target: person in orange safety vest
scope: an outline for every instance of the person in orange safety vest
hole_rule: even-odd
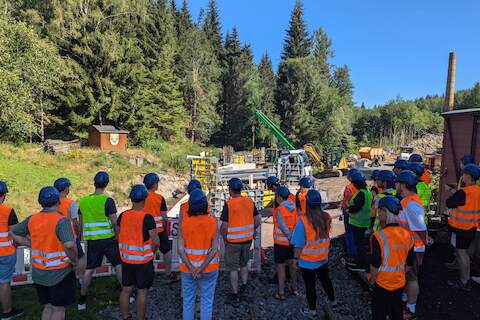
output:
[[[400,227],[398,216],[402,208],[400,201],[394,196],[388,195],[378,200],[378,216],[381,228],[373,233],[370,246],[372,251],[370,269],[371,273],[371,277],[370,281],[373,286],[372,301],[372,320],[381,320],[399,320],[403,320],[402,301],[402,295],[406,282],[406,271],[413,265],[413,261],[415,257],[413,249],[414,242],[409,231],[404,228]]]
[[[155,221],[152,215],[143,210],[148,193],[146,187],[142,184],[137,184],[132,187],[130,194],[130,198],[132,202],[132,208],[121,213],[117,220],[117,224],[119,228],[118,243],[122,265],[122,289],[119,300],[120,309],[123,319],[132,319],[129,309],[130,301],[130,297],[134,288],[136,288],[136,319],[142,320],[146,319],[146,310],[148,294],[148,289],[152,286],[154,278],[154,267],[153,263],[155,252],[158,250],[160,243],[156,229]]]
[[[312,179],[309,177],[304,177],[299,180],[299,189],[296,195],[296,206],[299,217],[300,216],[304,214],[306,210],[306,195],[309,189],[313,187]]]
[[[247,290],[248,272],[248,264],[252,242],[257,228],[261,225],[261,219],[257,209],[252,199],[241,195],[241,191],[243,185],[241,180],[237,178],[233,178],[228,181],[230,198],[225,202],[220,219],[222,221],[221,228],[221,234],[225,242],[225,262],[226,268],[230,273],[230,279],[232,291],[231,300],[234,301],[238,300],[238,293],[242,294]],[[241,281],[241,285],[240,290],[238,284],[238,269],[240,269]]]

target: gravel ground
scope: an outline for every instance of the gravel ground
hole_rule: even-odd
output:
[[[286,301],[277,301],[272,297],[276,289],[276,284],[270,284],[269,280],[274,273],[273,252],[267,248],[266,259],[262,265],[262,273],[258,275],[252,275],[247,294],[238,305],[231,305],[226,299],[226,295],[229,291],[228,273],[222,272],[219,277],[215,296],[214,319],[305,319],[299,312],[300,307],[306,303],[303,282],[300,276],[300,296],[296,297],[287,295]],[[339,239],[332,241],[332,249],[330,257],[330,274],[334,285],[337,302],[334,312],[337,319],[353,320],[370,319],[369,296],[351,276],[340,262],[340,254]],[[157,275],[154,285],[150,292],[148,311],[149,319],[181,319],[182,307],[182,301],[180,295],[180,282],[168,284],[163,275]],[[318,297],[318,310],[328,300],[319,283],[317,287]],[[116,310],[106,310],[105,314],[115,319],[121,319],[117,308]]]

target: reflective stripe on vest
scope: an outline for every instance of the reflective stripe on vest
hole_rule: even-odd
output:
[[[300,218],[305,228],[306,237],[306,241],[300,255],[300,259],[307,261],[315,262],[319,262],[328,261],[329,248],[330,244],[330,238],[322,238],[318,239],[316,233],[314,229],[311,225],[306,216],[299,217]]]
[[[349,224],[359,227],[370,227],[371,218],[371,213],[370,211],[372,203],[373,197],[371,191],[367,189],[362,189],[354,195],[350,200],[350,205],[353,205],[355,199],[359,193],[363,193],[365,196],[365,200],[361,210],[357,213],[349,214]]]
[[[85,240],[95,240],[111,238],[115,236],[111,222],[105,214],[105,206],[108,196],[104,194],[100,194],[98,195],[90,195],[83,197],[79,200],[79,207],[82,215],[83,229],[83,235]]]
[[[376,283],[383,288],[390,291],[396,290],[405,286],[405,271],[406,265],[405,265],[408,254],[413,245],[413,242],[408,231],[402,228],[394,226],[390,226],[382,230],[375,232],[373,235],[380,245],[382,261],[377,274]]]
[[[63,243],[57,238],[56,229],[58,222],[63,218],[62,214],[55,212],[50,213],[38,213],[31,216],[28,222],[28,228],[31,238],[31,250],[32,264],[35,268],[43,270],[50,270],[66,268],[70,265],[68,262],[68,258],[65,252]]]
[[[465,205],[459,207],[451,210],[451,214],[449,218],[449,225],[455,228],[463,230],[470,230],[476,228],[480,226],[480,186],[476,185],[464,187],[462,189],[465,193]]]
[[[145,217],[148,213],[143,211],[127,210],[121,214],[120,227],[118,245],[121,259],[124,263],[133,264],[144,264],[153,260],[153,253],[151,243],[151,239],[144,241],[143,230],[143,225]]]
[[[0,203],[0,256],[8,256],[16,253],[16,249],[13,244],[13,238],[9,234],[9,227],[8,222],[12,209]]]
[[[245,242],[253,239],[254,231],[254,201],[247,197],[240,196],[228,199],[225,204],[228,209],[228,218],[227,241],[233,243]]]
[[[425,244],[416,231],[411,231],[408,224],[408,220],[406,220],[405,216],[402,212],[398,217],[399,217],[399,226],[409,231],[412,239],[414,240],[414,244],[415,252],[424,252],[425,250]],[[416,202],[419,206],[423,208],[423,205],[421,200],[417,194],[413,194],[406,197],[401,200],[401,204],[403,209],[404,210],[411,201]]]
[[[292,212],[283,204],[279,204],[281,205],[274,210],[274,220],[273,218],[274,226],[273,239],[275,244],[279,245],[288,246],[290,245],[289,237],[291,236],[297,220],[297,212],[294,208]],[[289,234],[285,234],[282,230],[288,230]],[[287,205],[294,205],[291,203]]]
[[[195,268],[201,267],[208,255],[211,249],[212,241],[214,240],[217,233],[217,227],[218,223],[216,218],[209,215],[203,215],[199,216],[192,216],[182,222],[181,226],[182,236],[184,243],[184,251],[188,258],[191,265]],[[205,268],[203,272],[211,272],[219,269],[219,252],[217,251],[212,259]],[[190,272],[184,261],[180,259],[179,268],[181,272]]]
[[[159,233],[163,232],[165,229],[163,221],[162,212],[161,210],[162,204],[164,200],[163,196],[155,192],[150,191],[145,201],[145,204],[143,210],[144,211],[150,214],[154,217],[156,225],[156,232]]]

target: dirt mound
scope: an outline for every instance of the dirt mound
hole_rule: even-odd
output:
[[[443,135],[428,134],[423,137],[419,139],[413,141],[409,144],[414,148],[414,152],[417,153],[426,154],[434,152],[442,148],[443,139]]]

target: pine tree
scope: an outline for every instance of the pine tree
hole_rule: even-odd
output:
[[[222,54],[222,37],[220,17],[216,0],[209,0],[208,7],[205,18],[203,24],[203,30],[208,38],[211,42],[218,59],[220,59]]]
[[[282,56],[282,60],[293,58],[305,57],[309,55],[311,51],[312,47],[311,39],[308,34],[306,26],[303,15],[303,6],[300,0],[297,0],[291,15],[289,28],[287,31],[287,36],[285,40]]]

